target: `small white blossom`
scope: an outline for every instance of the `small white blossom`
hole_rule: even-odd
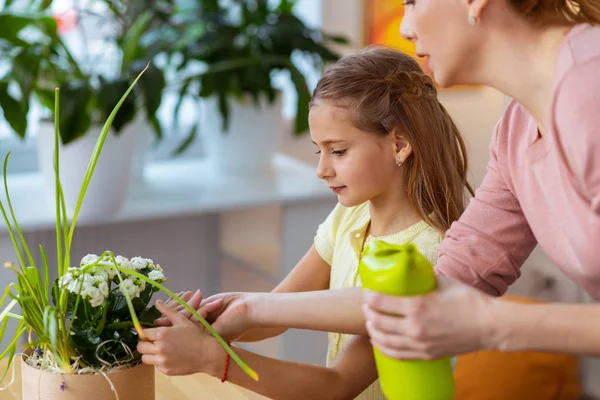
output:
[[[164,282],[166,281],[165,277],[162,271],[158,270],[152,270],[148,275],[148,276],[150,279],[159,283]]]
[[[82,258],[80,265],[82,266],[90,264],[98,260],[99,257],[95,254],[88,254]]]
[[[158,271],[163,272],[163,271],[162,267],[158,264],[157,263],[154,267],[154,270]]]
[[[105,298],[108,297],[109,293],[109,287],[108,282],[104,281],[98,284],[98,288],[100,292]]]
[[[118,266],[121,267],[129,269],[133,269],[131,268],[133,267],[131,261],[125,257],[121,256],[117,256],[115,260],[116,260]]]
[[[133,257],[131,260],[132,269],[137,270],[141,270],[146,268],[150,265],[152,264],[152,260],[147,259],[140,257]]]
[[[123,294],[127,293],[128,294],[130,298],[135,298],[139,297],[140,293],[140,288],[129,278],[127,278],[120,283],[120,289]]]

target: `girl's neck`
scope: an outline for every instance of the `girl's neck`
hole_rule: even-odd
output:
[[[410,204],[408,198],[405,194],[404,196],[395,196],[389,199],[372,199],[369,203],[369,209],[371,221],[367,233],[373,236],[384,236],[403,231],[418,222],[422,220],[414,208]]]
[[[499,90],[517,101],[524,106],[536,121],[541,134],[546,131],[549,118],[549,108],[554,81],[557,53],[565,35],[572,27],[535,28],[523,21],[513,21],[510,30],[506,26],[498,29],[491,35],[494,49],[490,48],[482,59],[482,75],[479,80],[483,83]]]

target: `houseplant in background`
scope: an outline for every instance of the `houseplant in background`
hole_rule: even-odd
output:
[[[169,0],[149,3],[147,8],[130,7],[115,1],[103,0],[89,0],[83,9],[72,10],[76,19],[92,19],[86,33],[80,24],[77,32],[59,34],[57,24],[62,17],[52,15],[47,1],[42,7],[33,2],[26,7],[17,9],[13,2],[6,2],[0,16],[1,32],[0,56],[11,59],[11,66],[2,79],[4,86],[0,86],[0,106],[11,126],[19,136],[24,137],[27,127],[27,114],[32,103],[40,103],[49,119],[53,112],[53,87],[61,86],[60,138],[64,153],[63,164],[74,168],[62,168],[63,187],[67,208],[73,211],[77,198],[77,192],[82,180],[86,162],[94,147],[101,121],[105,120],[123,92],[145,65],[144,60],[152,59],[162,50],[154,43],[144,42],[143,38],[167,20]],[[89,189],[91,201],[81,211],[82,217],[100,217],[114,214],[122,208],[132,175],[139,176],[150,130],[154,131],[157,138],[161,137],[162,129],[155,114],[161,102],[165,84],[162,70],[153,65],[147,72],[147,79],[137,87],[134,93],[124,104],[108,138],[107,145],[112,156],[110,160],[101,158],[95,178]],[[38,158],[48,189],[53,191],[53,172],[52,155],[53,131],[51,122],[41,121],[39,128]],[[89,31],[100,32],[93,44]],[[109,180],[115,189],[107,192],[106,185]],[[9,89],[12,85],[14,91],[18,96],[11,95]],[[72,47],[78,47],[78,51],[71,52]],[[110,26],[109,33],[105,33],[106,26]],[[122,173],[133,169],[131,174]]]
[[[49,261],[40,245],[41,263],[36,263],[19,227],[11,201],[6,176],[9,153],[4,160],[4,186],[6,193],[6,207],[0,201],[0,209],[19,260],[19,266],[6,261],[5,266],[16,273],[17,280],[6,287],[0,300],[0,307],[8,303],[0,313],[0,341],[5,335],[8,319],[17,319],[19,323],[11,343],[0,357],[9,356],[9,368],[23,334],[29,333],[27,347],[22,357],[22,376],[24,399],[38,398],[43,392],[45,399],[66,399],[70,400],[120,398],[152,400],[154,396],[154,369],[140,363],[140,356],[135,350],[138,341],[144,339],[143,326],[152,325],[158,313],[154,306],[148,308],[153,292],[161,291],[175,299],[199,319],[224,347],[234,361],[252,377],[258,379],[255,373],[243,363],[225,342],[195,310],[161,284],[165,279],[161,268],[151,260],[136,257],[129,260],[106,251],[99,256],[87,255],[77,267],[71,268],[70,249],[79,212],[110,129],[118,112],[141,75],[139,75],[112,111],[103,127],[88,165],[73,215],[68,218],[61,188],[60,171],[59,121],[56,117],[54,141],[55,173],[56,241],[57,250],[56,279],[51,284]],[[58,88],[55,97],[55,115],[60,115]],[[21,316],[12,311],[18,305],[21,309]]]
[[[266,0],[244,1],[186,0],[170,29],[179,30],[172,48],[180,53],[178,68],[185,75],[181,83],[181,98],[190,93],[203,101],[204,109],[201,133],[205,137],[208,154],[221,172],[236,174],[254,174],[264,172],[270,165],[276,142],[281,120],[281,94],[274,82],[275,74],[282,72],[288,73],[297,94],[294,132],[299,135],[307,131],[308,104],[311,98],[305,75],[297,65],[299,58],[309,59],[315,68],[322,68],[324,63],[336,61],[340,56],[330,49],[330,45],[347,43],[346,38],[329,35],[320,30],[307,27],[293,12],[295,1],[291,0],[270,1]],[[193,65],[201,67],[200,73],[188,72]],[[187,144],[196,132],[192,132]]]

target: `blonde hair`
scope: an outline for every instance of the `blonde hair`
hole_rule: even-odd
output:
[[[580,23],[600,24],[600,2],[597,0],[508,0],[509,6],[523,17],[535,24],[544,26],[555,25],[564,25],[568,26]]]
[[[443,232],[449,228],[452,222],[458,219],[465,209],[467,197],[465,188],[472,194],[474,193],[466,178],[468,165],[465,144],[454,122],[437,98],[437,92],[432,79],[424,73],[417,62],[411,57],[401,52],[383,46],[371,46],[358,53],[343,58],[327,70],[315,89],[311,105],[320,100],[325,100],[336,106],[351,110],[354,125],[359,129],[381,135],[399,131],[411,144],[413,152],[405,162],[405,181],[411,204],[428,224]]]

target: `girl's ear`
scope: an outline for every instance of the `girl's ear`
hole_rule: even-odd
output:
[[[412,153],[412,147],[410,143],[406,138],[406,137],[398,133],[395,133],[395,149],[396,153],[395,157],[401,161],[404,162],[409,158]]]

